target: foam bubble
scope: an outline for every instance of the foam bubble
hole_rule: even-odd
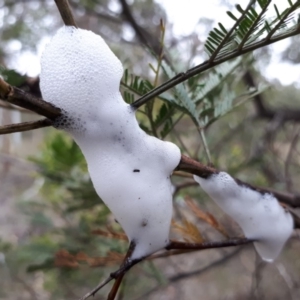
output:
[[[262,258],[266,261],[273,261],[280,253],[284,245],[293,232],[293,218],[279,203],[273,195],[267,193],[263,194],[246,186],[240,185],[228,174],[223,172],[210,176],[207,180],[194,175],[195,181],[199,183],[202,188],[217,204],[220,208],[238,223],[247,238],[257,240],[254,244],[256,249]]]
[[[169,240],[169,233],[172,214],[172,193],[170,175],[179,163],[181,157],[179,148],[175,145],[150,136],[141,130],[135,117],[135,112],[129,105],[125,103],[119,91],[119,86],[123,71],[122,64],[109,48],[100,36],[88,31],[71,27],[64,27],[57,32],[43,54],[41,62],[42,71],[40,76],[43,98],[53,104],[63,109],[63,116],[57,120],[56,126],[70,133],[81,149],[87,161],[90,175],[96,191],[113,213],[131,241],[135,241],[137,246],[131,258],[139,258],[150,254],[166,246]]]

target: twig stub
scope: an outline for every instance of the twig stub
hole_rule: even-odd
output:
[[[69,4],[68,0],[55,0],[56,5],[59,11],[63,21],[66,26],[73,26],[77,28],[77,26],[74,19],[71,8]]]
[[[184,155],[182,155],[181,158],[180,162],[176,169],[177,170],[179,170],[194,174],[202,178],[208,178],[210,175],[217,174],[219,171],[214,168],[204,165],[197,161]]]
[[[11,92],[11,86],[7,83],[0,77],[0,98],[2,99],[6,99]]]

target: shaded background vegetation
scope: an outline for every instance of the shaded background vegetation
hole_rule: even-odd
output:
[[[49,129],[1,137],[0,172],[1,181],[0,198],[0,299],[77,299],[118,266],[128,246],[121,229],[93,189],[82,154],[74,142],[62,133]],[[216,71],[217,84],[201,103],[205,132],[195,125],[192,118],[182,109],[175,110],[173,105],[160,99],[145,106],[138,115],[141,126],[149,133],[174,142],[181,148],[182,153],[207,163],[209,151],[214,165],[247,182],[297,194],[299,177],[299,129],[300,112],[298,84],[283,86],[279,81],[269,82],[260,66],[269,64],[270,50],[262,49]],[[299,238],[295,235],[277,261],[271,265],[261,263],[251,246],[237,249],[213,250],[146,261],[133,269],[126,277],[118,299],[244,299],[298,299],[300,295],[299,286]],[[165,31],[159,19],[167,20],[168,14],[161,5],[151,0],[117,1],[70,0],[79,27],[89,29],[102,35],[123,63],[126,70],[121,87],[125,99],[129,102],[171,76],[172,68],[178,72],[193,66],[195,57],[205,57],[203,46],[205,38],[213,22],[206,19],[199,19],[205,33],[179,37],[172,34],[171,23]],[[52,36],[62,23],[53,1],[17,1],[1,0],[0,4],[1,42],[0,51],[1,73],[8,82],[40,96],[37,78],[32,78],[13,69],[20,54],[38,50],[36,46],[48,36]],[[175,192],[172,237],[195,241],[222,239],[223,234],[234,235],[242,234],[237,226],[219,210],[195,184],[191,177],[178,173],[173,178]],[[31,120],[37,118],[34,114],[12,108],[1,102],[1,122],[6,124],[19,120]],[[299,64],[299,37],[294,37],[289,48],[282,53],[282,58],[294,64]],[[185,86],[191,97],[197,97],[197,89],[203,80],[214,80],[205,74],[188,81]],[[235,97],[256,86],[259,82],[265,84],[252,99]],[[164,44],[166,63],[155,73],[159,64],[162,45]],[[219,102],[227,105],[228,110],[223,107],[224,116],[211,109]],[[182,97],[184,90],[179,89],[163,97]],[[105,300],[105,288],[96,298]],[[208,148],[203,147],[203,134]],[[235,93],[230,103],[230,93]]]

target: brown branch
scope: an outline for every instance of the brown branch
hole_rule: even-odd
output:
[[[116,279],[112,288],[111,289],[107,298],[107,300],[114,300],[116,296],[123,279],[125,275],[125,273],[122,274],[118,277]]]
[[[264,100],[262,94],[257,94],[253,99],[254,107],[255,105],[256,112],[258,116],[263,118],[272,119],[274,116],[274,111],[273,111],[268,107],[265,105]],[[253,74],[252,73],[249,69],[248,71],[246,71],[243,77],[243,80],[247,87],[252,88],[256,88],[256,85]]]
[[[220,172],[216,170],[217,169],[205,165],[195,160],[184,155],[181,155],[181,159],[179,164],[175,170],[178,171],[184,171],[198,176],[202,178],[207,178],[213,174],[216,174]]]
[[[33,111],[48,118],[48,119],[53,120],[62,114],[60,109],[45,101],[21,90],[18,88],[11,86],[2,79],[0,77],[0,98],[5,101]],[[194,174],[203,178],[208,178],[210,175],[219,173],[219,171],[213,167],[207,166],[186,156],[182,155],[181,160],[176,170],[179,171],[184,171],[189,173]],[[293,207],[300,207],[300,196],[276,191],[266,188],[256,187],[236,179],[239,184],[247,186],[253,189],[263,193],[271,193],[280,201],[289,205]]]
[[[183,242],[171,241],[169,246],[165,249],[169,251],[154,254],[146,258],[146,260],[151,260],[155,259],[168,257],[178,255],[185,254],[201,250],[219,248],[235,246],[236,246],[253,243],[251,242],[254,242],[246,238],[229,238],[229,239],[221,241],[217,241],[198,243],[187,243]],[[169,247],[170,247],[171,250],[166,249]]]
[[[280,201],[295,208],[300,207],[300,194],[294,194],[277,191],[273,190],[275,189],[267,188],[260,188],[262,192],[263,191],[271,193]]]
[[[52,126],[52,121],[48,119],[42,119],[42,120],[27,122],[20,123],[16,124],[12,124],[8,125],[0,126],[0,135],[8,134],[18,132],[22,132],[45,127]]]
[[[161,50],[161,46],[158,40],[154,37],[145,29],[140,26],[135,19],[128,4],[126,0],[119,0],[120,3],[122,7],[122,13],[126,20],[131,26],[132,27],[141,43],[145,45],[146,47],[150,49],[159,57],[160,55]]]
[[[48,118],[48,119],[53,120],[62,114],[60,109],[45,101],[21,90],[18,88],[11,86],[2,79],[0,77],[0,98],[5,101],[33,111]],[[207,166],[186,156],[182,155],[181,160],[176,170],[179,171],[184,171],[189,173],[194,174],[203,178],[208,178],[210,175],[219,173],[219,171],[213,167]],[[239,184],[247,186],[253,189],[263,193],[271,193],[280,201],[289,205],[293,207],[300,207],[300,196],[276,191],[266,188],[256,187],[236,179]]]
[[[183,155],[182,154],[181,160],[178,166],[177,166],[176,170],[184,171],[189,173],[194,174],[202,178],[207,178],[214,174],[218,174],[220,171],[212,167],[207,166],[202,164],[201,163]],[[279,201],[289,205],[293,207],[300,207],[300,195],[293,194],[281,192],[276,191],[272,189],[261,187],[257,187],[245,182],[235,178],[236,182],[240,185],[248,187],[261,193],[272,193]]]
[[[38,77],[27,77],[26,75],[25,80],[25,81],[19,85],[17,87],[39,98],[43,97],[42,96],[40,88],[40,78]]]
[[[251,243],[254,241],[246,238],[231,238],[226,240],[220,241],[207,242],[199,243],[190,243],[186,242],[170,241],[169,245],[166,248],[166,250],[178,249],[179,250],[202,250],[207,249],[229,247],[242,245]]]
[[[95,288],[90,292],[89,292],[81,298],[79,299],[81,300],[85,300],[91,297],[94,297],[95,294],[106,285],[115,278],[111,277],[110,275],[107,279],[102,282]]]
[[[300,110],[298,109],[289,109],[281,107],[279,107],[275,109],[271,109],[265,102],[265,100],[262,94],[258,94],[253,98],[253,102],[255,107],[257,117],[260,118],[271,120],[277,118],[279,118],[282,123],[290,121],[293,122],[300,122]],[[248,87],[256,87],[256,85],[253,74],[249,70],[244,74],[243,79],[245,83]]]
[[[269,109],[268,114],[269,115],[258,115],[258,117],[262,118],[273,119],[277,117],[281,120],[282,123],[287,122],[300,122],[300,110],[298,109],[290,109],[278,107],[276,110],[273,110]]]
[[[291,214],[294,220],[294,225],[295,229],[300,229],[300,215],[296,209],[294,208],[292,208],[288,206],[286,206],[286,210]]]
[[[153,260],[155,259],[168,257],[173,256],[184,254],[197,251],[197,250],[180,249],[178,250],[170,250],[162,252],[155,254],[152,255],[146,258],[146,260]]]
[[[45,101],[21,90],[18,88],[11,86],[2,79],[0,77],[0,98],[5,101],[33,111],[48,118],[48,119],[53,120],[62,114],[60,109]],[[189,173],[194,174],[203,178],[208,178],[210,175],[219,173],[219,171],[212,167],[204,165],[201,163],[183,155],[182,154],[181,160],[176,170],[180,171],[184,171]],[[247,186],[262,193],[271,193],[280,201],[289,205],[293,207],[300,207],[300,196],[276,191],[266,188],[256,187],[236,179],[237,183],[243,185]]]
[[[10,85],[0,78],[0,99],[2,100],[21,107],[35,112],[48,118],[53,120],[61,114],[61,110],[51,104],[40,98],[38,98],[16,87]]]
[[[74,19],[68,0],[55,0],[56,5],[59,11],[63,21],[66,26],[73,26],[77,28],[77,26]]]
[[[136,259],[132,260],[130,258],[135,248],[135,243],[131,242],[127,252],[126,256],[125,256],[122,264],[118,270],[110,274],[108,278],[102,282],[91,291],[81,298],[80,300],[85,300],[93,296],[101,289],[111,281],[114,279],[116,280],[116,284],[112,287],[111,294],[110,292],[108,300],[113,300],[118,290],[119,286],[121,283],[122,279],[127,272],[135,265],[144,260],[144,258]]]
[[[190,181],[188,182],[184,182],[180,184],[176,185],[174,193],[175,196],[181,189],[187,188],[193,186],[197,186],[198,184],[198,183],[194,181]]]
[[[121,266],[121,268],[125,268],[126,270],[119,275],[120,276],[115,277],[115,281],[113,286],[107,298],[107,300],[114,300],[116,296],[125,274],[129,269],[130,268],[126,269],[127,264],[128,266],[128,261],[130,260],[131,256],[134,251],[135,247],[135,243],[133,242],[131,242],[128,250]]]
[[[146,259],[146,257],[138,259],[133,260],[129,259],[134,250],[135,245],[132,241],[128,250],[123,262],[121,266],[117,271],[110,274],[108,278],[101,283],[95,288],[80,299],[81,300],[85,300],[95,295],[95,294],[112,280],[115,279],[116,281],[107,299],[114,300],[115,297],[123,276],[135,265]],[[189,251],[203,250],[207,249],[228,247],[237,246],[248,244],[252,243],[254,241],[246,238],[231,238],[226,240],[220,241],[207,242],[199,243],[191,243],[174,241],[170,241],[169,244],[165,249],[168,250],[176,249],[180,250]],[[152,259],[158,257],[152,256]]]

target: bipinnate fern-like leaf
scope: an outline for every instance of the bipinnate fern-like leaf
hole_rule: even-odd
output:
[[[124,94],[124,98],[127,103],[131,103],[134,102],[135,96],[141,96],[153,89],[153,84],[152,86],[151,82],[136,75],[130,74],[128,70],[129,69],[125,69],[123,79],[122,78],[121,84],[125,89]]]
[[[300,0],[295,1],[289,0],[286,3],[287,7],[280,12],[276,5],[274,8],[274,16],[270,18],[266,18],[266,13],[270,6],[273,0],[259,0],[255,1],[251,0],[247,7],[244,9],[240,6],[236,6],[237,11],[227,13],[235,22],[231,29],[226,29],[224,25],[218,22],[218,26],[211,31],[205,45],[205,51],[209,54],[209,59],[198,65],[184,72],[175,75],[166,82],[150,91],[134,102],[132,107],[139,107],[154,97],[160,95],[179,84],[216,66],[247,53],[300,33],[300,25],[295,14],[296,10],[300,7]]]
[[[235,92],[233,87],[229,85],[228,78],[243,62],[241,58],[239,58],[233,61],[225,63],[209,71],[207,75],[203,79],[199,80],[197,85],[191,90],[184,84],[180,84],[175,86],[173,94],[165,93],[161,95],[162,99],[169,102],[189,115],[197,126],[202,128],[212,123],[228,113],[237,107],[258,94],[262,93],[268,86],[261,86],[257,89],[253,89],[246,91],[239,95]],[[171,78],[175,73],[169,65],[165,62],[162,63],[162,68],[167,76]]]
[[[210,32],[205,45],[205,49],[209,56],[209,60],[212,61],[219,59],[234,51],[242,52],[246,48],[259,41],[270,41],[279,37],[282,33],[284,34],[299,27],[298,24],[293,23],[294,17],[293,15],[296,9],[299,8],[300,2],[298,1],[292,4],[292,1],[288,1],[289,7],[280,12],[275,3],[274,6],[274,17],[268,20],[266,18],[266,13],[272,1],[270,0],[259,0],[257,6],[255,6],[256,1],[251,1],[244,10],[240,5],[236,5],[237,12],[227,12],[228,16],[236,22],[228,32],[223,25],[219,23],[217,27]]]
[[[234,25],[228,30],[220,23],[210,32],[204,47],[209,56],[208,60],[184,73],[177,74],[168,64],[166,61],[162,61],[162,69],[169,80],[151,91],[151,84],[131,76],[130,82],[127,87],[137,94],[143,96],[138,100],[133,102],[134,97],[125,95],[125,99],[132,104],[133,107],[138,107],[149,100],[160,95],[159,98],[175,106],[189,115],[197,126],[199,128],[203,128],[229,112],[242,103],[265,90],[265,86],[256,90],[246,91],[241,95],[237,95],[234,91],[233,87],[228,85],[226,81],[228,76],[241,64],[242,60],[239,56],[248,52],[267,45],[290,36],[300,33],[300,26],[293,15],[300,5],[300,0],[293,2],[291,0],[287,1],[287,8],[281,11],[274,4],[274,17],[267,18],[266,13],[271,7],[272,0],[251,0],[245,9],[236,4],[236,11],[227,13],[229,17],[235,21]],[[211,71],[197,82],[194,88],[190,88],[188,84],[182,83],[194,76],[202,73],[207,70]],[[166,91],[174,86],[174,90],[171,93]],[[125,82],[129,81],[128,80],[125,73]],[[238,58],[232,61],[228,61],[233,58]],[[163,107],[162,112],[166,109]]]

